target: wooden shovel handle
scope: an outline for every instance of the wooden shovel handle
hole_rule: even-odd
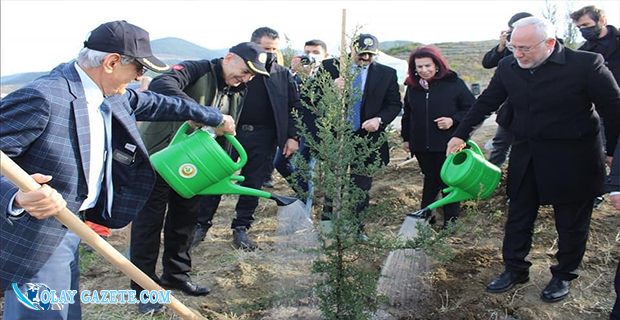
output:
[[[107,242],[100,237],[74,214],[65,207],[54,217],[76,234],[109,262],[143,288],[147,290],[164,290],[156,283]],[[22,191],[27,192],[38,190],[41,186],[33,178],[3,152],[0,150],[0,173],[6,177]],[[196,314],[178,300],[171,295],[171,301],[169,306],[178,315],[184,319],[192,320],[204,318]]]

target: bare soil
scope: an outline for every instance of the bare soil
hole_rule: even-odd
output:
[[[447,263],[434,263],[430,274],[426,275],[430,290],[425,308],[411,311],[405,306],[392,306],[382,313],[385,319],[606,319],[614,301],[613,280],[616,264],[618,230],[617,225],[617,212],[606,202],[593,215],[588,248],[580,270],[581,276],[573,282],[570,295],[566,300],[553,304],[543,303],[538,296],[550,278],[549,267],[556,262],[553,255],[558,246],[551,208],[542,208],[537,221],[533,246],[529,259],[533,263],[529,282],[503,294],[489,294],[484,290],[487,283],[503,270],[501,251],[506,202],[503,184],[492,199],[478,204],[468,204],[463,214],[469,218],[464,226],[449,239],[457,256]],[[220,207],[215,224],[205,241],[193,251],[193,265],[192,280],[211,287],[212,293],[205,297],[189,297],[180,292],[173,292],[184,304],[197,310],[209,319],[321,319],[312,287],[318,276],[311,274],[312,253],[282,249],[282,243],[289,240],[277,236],[277,208],[274,202],[261,199],[251,235],[258,243],[261,249],[255,252],[246,252],[233,249],[230,223],[233,216],[236,197],[227,196]],[[396,167],[407,157],[395,136],[391,155],[394,160],[386,170],[375,178],[371,194],[371,205],[380,208],[383,214],[370,218],[367,227],[369,235],[387,232],[397,233],[406,212],[418,210],[423,178],[415,161],[402,167]],[[81,289],[129,289],[129,280],[97,255],[84,254]],[[146,319],[152,317],[139,315],[135,306],[111,305],[84,305],[84,319]],[[127,230],[114,231],[109,241],[123,252],[127,246]],[[486,125],[477,131],[473,139],[481,145],[494,133],[494,125]],[[276,176],[275,194],[293,195],[292,191],[281,177]],[[386,255],[374,257],[371,262],[379,271]],[[176,317],[169,310],[154,319],[171,319]]]

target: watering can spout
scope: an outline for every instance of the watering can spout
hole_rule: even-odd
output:
[[[237,176],[232,176],[227,179],[224,179],[209,186],[198,193],[200,195],[212,195],[235,194],[260,197],[267,198],[271,198],[271,193],[260,190],[242,186],[238,184],[231,182],[234,180],[239,181],[243,181],[243,177]]]
[[[474,197],[465,191],[461,189],[452,187],[448,187],[443,190],[443,192],[448,194],[441,199],[431,203],[428,207],[431,211],[448,204],[459,202],[467,200],[474,198]]]
[[[230,179],[224,179],[202,190],[198,195],[211,195],[234,194],[260,197],[275,200],[278,206],[286,206],[298,200],[297,198],[290,197],[273,194],[265,191],[242,186],[231,181],[242,181],[244,180],[242,176],[231,176]]]

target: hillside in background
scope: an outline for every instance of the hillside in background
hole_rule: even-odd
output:
[[[497,40],[490,40],[486,41],[458,42],[448,42],[435,44],[448,61],[451,69],[458,73],[461,78],[469,85],[476,83],[480,84],[481,88],[485,88],[492,77],[494,69],[488,70],[483,68],[481,64],[482,59],[485,53],[497,44]],[[407,60],[411,51],[424,44],[408,41],[392,41],[379,44],[381,50],[390,55],[400,59]]]
[[[493,71],[482,68],[481,61],[484,53],[496,44],[496,39],[487,41],[440,43],[436,44],[449,61],[451,68],[457,72],[468,85],[477,83],[484,89],[492,75]],[[179,38],[169,37],[152,41],[153,53],[169,64],[174,64],[184,60],[211,59],[225,55],[228,50],[227,48],[214,50],[205,48],[188,41]],[[379,61],[397,69],[401,84],[406,72],[406,61],[411,51],[422,44],[417,42],[400,40],[381,42],[380,47],[381,51],[385,53],[383,59],[379,55]],[[38,77],[47,73],[48,71],[32,72],[5,76],[0,79],[2,94],[8,93],[30,82]],[[150,71],[147,75],[154,76]],[[405,60],[405,62],[399,61],[397,59]]]
[[[228,52],[228,48],[214,50],[205,48],[188,41],[179,38],[169,37],[152,41],[152,48],[155,55],[169,64],[174,64],[184,60],[190,60],[211,59],[224,56]]]

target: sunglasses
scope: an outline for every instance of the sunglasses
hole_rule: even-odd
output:
[[[137,76],[142,76],[146,73],[147,69],[140,63],[136,61],[134,61],[134,65],[136,66],[137,74]]]

